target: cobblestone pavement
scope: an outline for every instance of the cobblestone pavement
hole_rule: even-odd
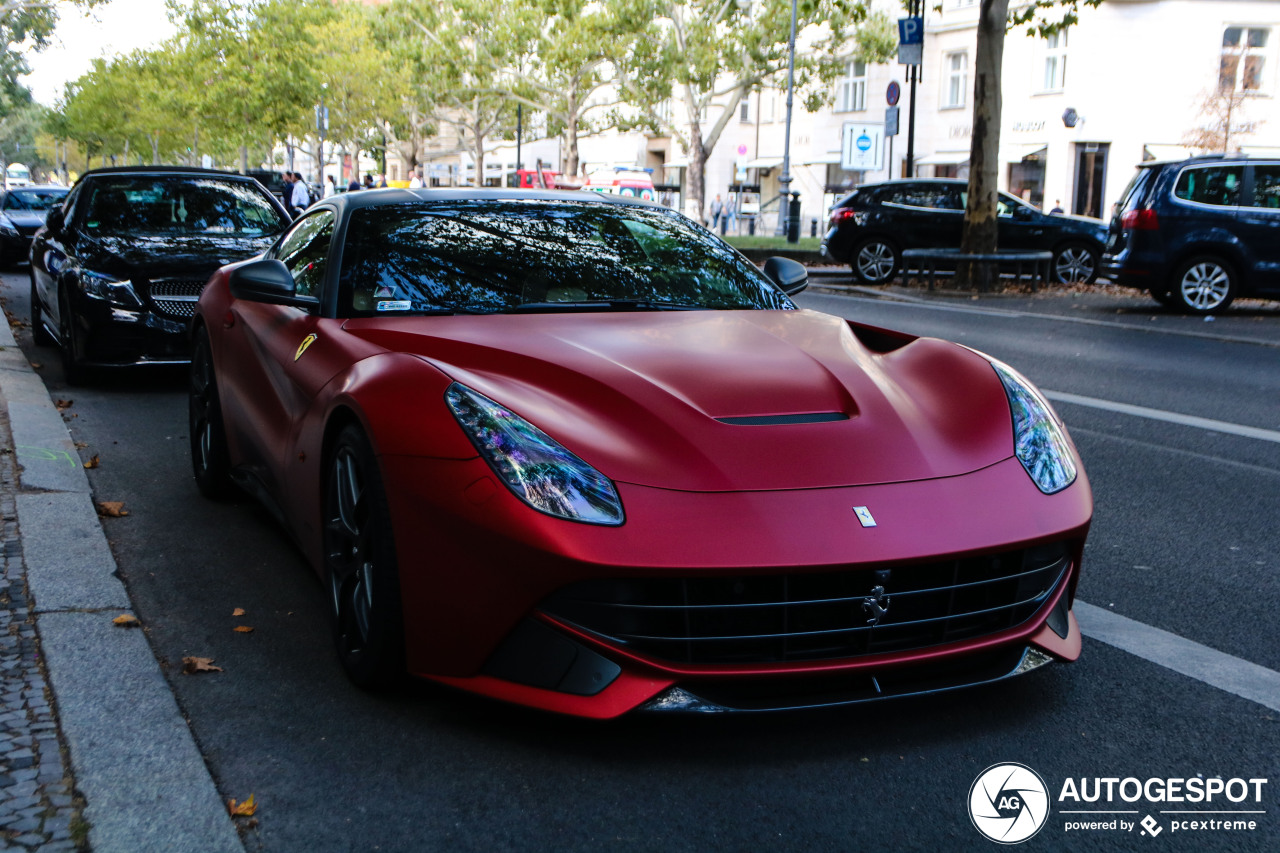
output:
[[[41,665],[40,647],[28,592],[15,504],[18,483],[12,438],[4,408],[0,406],[0,518],[3,525],[3,575],[0,579],[0,849],[58,852],[88,851],[87,834],[81,815],[82,810],[60,736],[46,676]]]

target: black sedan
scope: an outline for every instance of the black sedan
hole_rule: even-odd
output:
[[[122,168],[91,170],[80,178],[60,208],[52,210],[31,248],[31,296],[33,333],[37,344],[60,346],[68,382],[81,382],[88,367],[188,362],[187,326],[208,277],[220,266],[262,253],[290,222],[283,206],[252,178],[220,171],[175,167]]]
[[[968,182],[961,180],[928,179],[895,181],[862,185],[832,208],[829,230],[822,244],[823,255],[851,266],[856,278],[864,284],[883,284],[892,280],[901,266],[901,252],[905,249],[960,248]],[[1007,193],[997,195],[998,245],[1001,250],[1052,251],[1052,280],[1059,283],[1090,283],[1096,278],[1107,235],[1107,224],[1087,217],[1046,214]]]
[[[27,258],[34,234],[44,224],[48,212],[61,204],[68,192],[66,187],[55,185],[32,185],[10,189],[0,193],[0,267],[8,267]]]

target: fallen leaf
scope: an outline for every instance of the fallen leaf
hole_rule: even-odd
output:
[[[59,399],[54,402],[56,407],[60,412],[70,408],[75,402],[71,399]]]
[[[37,362],[31,362],[32,368],[38,370],[42,368],[44,364]]]
[[[122,614],[112,620],[115,625],[128,628],[140,627],[141,623],[136,616],[129,614]]]
[[[237,607],[233,610],[232,617],[239,617],[245,615],[246,611],[242,608]]]
[[[252,817],[256,811],[255,794],[250,794],[248,798],[242,802],[237,804],[234,798],[228,800],[228,810],[230,815],[234,817]]]
[[[129,512],[123,509],[123,502],[119,501],[98,501],[97,506],[98,516],[117,518],[128,516]]]
[[[223,668],[213,665],[213,658],[209,658],[188,656],[183,658],[183,667],[182,671],[187,674],[196,674],[206,672],[224,672]]]
[[[237,626],[232,629],[236,632],[241,633],[250,633],[254,631],[254,628],[249,626]]]
[[[83,464],[84,468],[89,469],[97,469],[100,465],[100,456],[95,454],[92,458]]]
[[[84,449],[89,445],[85,442],[76,441],[74,444],[77,449]]]

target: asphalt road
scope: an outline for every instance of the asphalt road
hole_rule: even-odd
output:
[[[257,796],[258,824],[243,834],[248,851],[591,850],[653,851],[992,850],[970,821],[965,804],[975,777],[991,764],[1017,761],[1038,771],[1050,789],[1054,812],[1027,850],[1274,850],[1280,848],[1280,712],[1088,637],[1081,660],[986,689],[819,713],[697,718],[634,717],[602,725],[549,717],[421,684],[391,698],[366,695],[347,684],[330,650],[319,585],[283,532],[248,499],[217,505],[200,499],[190,478],[182,372],[109,375],[88,389],[63,386],[54,348],[31,348],[28,333],[19,339],[55,397],[68,399],[71,433],[101,465],[89,472],[97,500],[123,500],[129,516],[104,522],[124,580],[224,797]],[[1086,402],[1057,403],[1084,457],[1098,507],[1079,597],[1084,601],[1271,670],[1280,670],[1280,643],[1274,631],[1280,595],[1280,442],[1114,410],[1116,402],[1275,433],[1280,429],[1280,314],[1268,307],[1205,323],[1106,298],[899,302],[809,292],[802,304],[878,325],[954,339],[1009,362],[1047,390]],[[1157,838],[1110,828],[1069,832],[1058,794],[1066,779],[1197,777],[1265,779],[1262,803],[1113,803],[1131,823],[1151,813],[1162,822]],[[1174,817],[1161,810],[1256,810],[1254,831],[1173,830]],[[3,275],[7,309],[26,317],[26,272]],[[179,674],[181,657],[212,657],[226,671],[199,677]]]

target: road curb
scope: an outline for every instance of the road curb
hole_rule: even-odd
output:
[[[243,853],[244,849],[186,721],[142,632],[114,626],[111,619],[132,607],[97,517],[88,480],[64,421],[38,376],[17,347],[8,323],[0,323],[0,398],[7,406],[20,472],[16,501],[23,554],[42,653],[78,788],[86,800],[89,844],[97,853],[160,853],[194,850],[222,853]]]

